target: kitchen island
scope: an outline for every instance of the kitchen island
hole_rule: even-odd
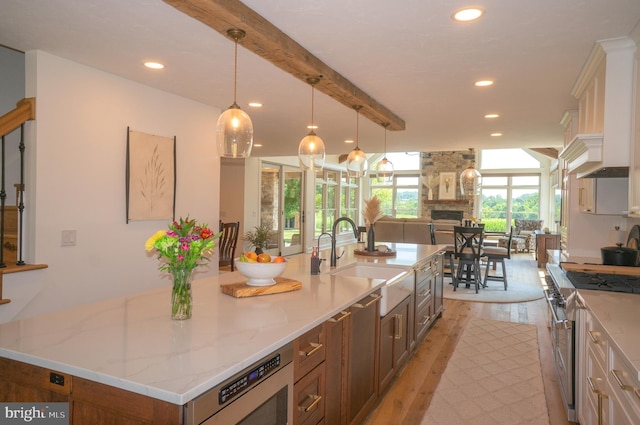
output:
[[[386,282],[381,279],[331,275],[327,262],[323,262],[320,275],[310,276],[310,255],[298,255],[288,259],[288,266],[282,276],[300,281],[303,289],[274,295],[245,298],[235,298],[222,293],[219,285],[246,280],[237,271],[194,281],[193,287],[194,307],[193,319],[173,322],[170,317],[170,287],[121,298],[114,299],[0,325],[0,357],[56,371],[115,388],[146,396],[175,405],[181,406],[258,360],[317,326],[363,297],[380,289]],[[406,244],[389,244],[398,254],[394,257],[363,257],[353,255],[353,246],[345,246],[346,253],[338,262],[338,268],[359,262],[411,267],[443,250],[442,246]]]

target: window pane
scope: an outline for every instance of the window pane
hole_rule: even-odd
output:
[[[404,177],[399,175],[396,179],[396,184],[399,186],[417,186],[419,183],[419,178],[416,176],[410,176]]]
[[[515,219],[539,219],[539,194],[537,189],[514,189],[512,192],[512,217]]]
[[[538,186],[539,184],[539,180],[540,180],[539,176],[513,176],[512,179],[512,185],[515,186]]]
[[[522,149],[483,149],[481,152],[481,169],[529,168],[540,168],[540,162],[533,157],[528,153]]]
[[[421,162],[420,154],[417,152],[408,153],[404,152],[393,152],[386,155],[387,159],[392,162],[395,171],[405,170],[409,171],[420,170],[420,160]]]
[[[381,207],[384,214],[389,216],[393,216],[393,191],[391,187],[385,188],[372,188],[372,195],[377,196],[380,201]]]
[[[418,189],[398,189],[397,193],[396,206],[396,217],[401,218],[414,218],[418,217]]]
[[[490,189],[482,188],[482,208],[481,217],[482,221],[485,225],[485,230],[489,232],[505,232],[507,227],[506,223],[507,217],[507,189]]]
[[[483,176],[482,179],[482,186],[506,186],[508,183],[508,177],[504,176]]]

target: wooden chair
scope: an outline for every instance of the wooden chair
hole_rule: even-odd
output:
[[[484,232],[484,226],[476,227],[470,227],[454,226],[454,250],[453,254],[450,258],[450,267],[452,271],[452,280],[455,292],[464,274],[466,274],[466,284],[468,288],[473,278],[476,293],[478,293],[480,285],[483,285],[481,276],[480,263],[480,259],[482,255],[482,248]],[[457,262],[457,271],[454,267],[454,258]]]
[[[483,285],[486,287],[488,280],[498,280],[504,282],[504,288],[506,291],[508,286],[507,279],[507,274],[505,262],[505,259],[510,259],[512,240],[513,242],[513,237],[516,231],[515,226],[511,226],[510,233],[508,237],[508,241],[506,247],[499,247],[489,246],[483,248],[482,256],[487,258],[487,262],[486,267]],[[489,272],[493,264],[495,270],[495,266],[499,261],[502,269],[501,271],[502,275],[490,275]]]
[[[222,234],[219,240],[218,248],[219,250],[219,269],[226,268],[230,268],[231,271],[235,271],[234,262],[235,251],[237,243],[239,231],[239,222],[230,222],[226,223],[220,222],[220,230]]]

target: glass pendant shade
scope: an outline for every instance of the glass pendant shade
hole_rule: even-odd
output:
[[[240,108],[236,101],[237,59],[237,50],[238,40],[242,39],[245,35],[244,30],[235,29],[231,29],[226,32],[235,42],[234,71],[234,101],[232,105],[218,117],[216,135],[218,150],[221,157],[232,158],[245,158],[250,156],[253,143],[253,126],[249,115]]]
[[[312,131],[302,139],[299,145],[298,155],[301,168],[305,170],[315,170],[323,168],[325,160],[325,146],[323,140]]]
[[[299,145],[298,156],[301,169],[314,171],[323,168],[325,160],[325,146],[323,140],[313,132],[314,124],[314,86],[319,80],[319,78],[308,78],[307,80],[311,85],[312,89],[311,106],[311,129],[309,134],[302,139]]]
[[[234,103],[234,104],[221,114],[217,123],[217,137],[218,151],[222,157],[233,158],[244,158],[250,156],[253,143],[253,126],[250,117]]]
[[[360,104],[353,107],[356,111],[356,147],[349,154],[347,158],[347,173],[349,177],[357,178],[366,176],[368,168],[368,162],[366,154],[360,149],[358,144],[359,140],[359,111],[361,108]]]
[[[394,170],[392,162],[385,157],[380,161],[376,164],[377,181],[380,183],[389,183],[393,181]]]
[[[462,195],[468,198],[471,198],[475,196],[480,195],[481,183],[481,174],[472,166],[463,171],[460,176],[460,186]]]
[[[349,153],[347,160],[347,170],[348,176],[356,178],[365,176],[368,168],[368,162],[366,154],[361,150],[357,147]]]
[[[377,163],[376,168],[376,178],[379,183],[391,183],[393,179],[394,171],[393,163],[386,158],[387,148],[387,141],[386,136],[387,128],[389,124],[388,123],[383,125],[385,129],[384,140],[384,156],[382,160]]]

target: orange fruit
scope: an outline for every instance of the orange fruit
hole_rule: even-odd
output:
[[[269,263],[271,262],[271,258],[269,254],[265,253],[262,253],[257,256],[257,262],[262,263]]]
[[[244,253],[245,257],[246,257],[251,260],[257,260],[258,255],[253,251],[248,251]]]
[[[280,256],[278,256],[273,259],[273,263],[281,263],[286,261],[284,257]]]

